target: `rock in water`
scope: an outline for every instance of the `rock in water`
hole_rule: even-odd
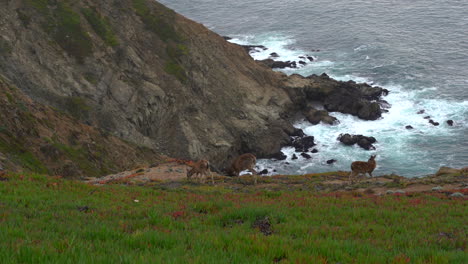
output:
[[[299,154],[306,159],[311,159],[311,156],[309,154],[302,152],[304,153]]]
[[[299,138],[295,140],[292,142],[292,146],[294,147],[296,152],[306,152],[310,150],[308,149],[314,146],[315,146],[314,139],[314,137],[312,136],[308,136],[300,138]]]
[[[447,120],[446,122],[449,126],[453,126],[454,122],[453,120]]]
[[[412,129],[414,128],[410,125],[405,126],[406,129]]]
[[[332,164],[336,162],[338,160],[334,159],[329,159],[331,160],[327,160],[326,163],[328,164]]]

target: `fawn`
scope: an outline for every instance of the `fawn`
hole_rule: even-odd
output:
[[[248,170],[253,173],[254,177],[254,184],[257,184],[257,173],[255,169],[254,168],[256,164],[256,156],[250,153],[246,153],[239,156],[235,159],[233,161],[230,168],[227,169],[228,176],[229,175],[234,176],[239,176],[239,173],[244,170]]]
[[[376,163],[375,159],[376,155],[371,155],[371,156],[367,162],[362,161],[358,161],[352,162],[351,166],[351,170],[352,170],[349,176],[349,180],[352,184],[352,178],[354,175],[358,175],[362,173],[365,175],[367,172],[373,178],[372,173],[373,171],[376,167]]]
[[[192,168],[187,172],[187,178],[191,178],[192,176],[193,175],[198,176],[196,175],[200,175],[202,182],[204,182],[204,180],[208,173],[210,174],[212,180],[212,184],[214,184],[214,180],[212,172],[210,170],[208,161],[203,159],[204,160],[200,160],[192,165],[188,165]]]

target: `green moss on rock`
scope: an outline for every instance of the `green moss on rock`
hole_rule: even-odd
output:
[[[99,37],[109,46],[117,46],[119,43],[116,36],[113,32],[111,28],[110,24],[107,18],[98,13],[95,9],[87,8],[80,9],[88,22]]]

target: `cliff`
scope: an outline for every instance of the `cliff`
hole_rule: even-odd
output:
[[[13,85],[4,77],[0,74],[0,167],[12,171],[29,171],[53,175],[60,175],[65,177],[88,176],[98,176],[127,169],[131,169],[137,166],[145,166],[160,162],[163,158],[148,148],[140,147],[110,135],[106,132],[81,123],[67,114],[61,113],[55,109],[34,102]]]
[[[377,119],[381,112],[380,107],[372,102],[383,93],[380,89],[376,97],[368,98],[355,90],[364,91],[366,87],[329,80],[322,76],[300,77],[288,77],[255,62],[242,47],[228,42],[223,37],[151,0],[88,1],[46,0],[12,0],[0,2],[0,73],[35,101],[54,107],[89,125],[100,128],[114,135],[173,157],[194,159],[207,158],[214,164],[221,167],[234,156],[243,152],[252,152],[261,157],[270,157],[291,141],[289,135],[294,132],[290,118],[298,111],[303,111],[309,100],[321,99],[329,111],[339,111],[354,114],[366,119]],[[340,107],[346,101],[348,89],[354,90],[349,94],[356,98],[350,106]],[[370,108],[374,115],[361,110]]]

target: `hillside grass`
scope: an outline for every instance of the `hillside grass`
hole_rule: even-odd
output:
[[[465,263],[468,257],[466,247],[468,214],[465,200],[450,199],[442,195],[415,194],[410,196],[376,196],[370,195],[359,197],[344,193],[314,194],[308,192],[258,191],[254,187],[235,192],[226,187],[202,185],[184,182],[171,187],[171,183],[142,186],[109,185],[98,187],[79,182],[32,174],[28,175],[7,175],[0,178],[0,258],[3,263],[276,263]]]

